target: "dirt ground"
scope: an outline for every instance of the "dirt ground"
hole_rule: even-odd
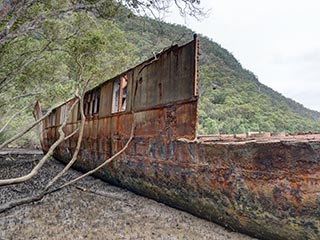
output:
[[[142,239],[211,239],[221,240],[230,239],[244,240],[253,238],[237,233],[231,232],[211,222],[196,217],[185,212],[174,209],[152,200],[134,194],[123,189],[112,186],[98,179],[89,177],[71,186],[46,196],[41,201],[16,207],[0,214],[0,240],[9,239],[17,240],[22,239]],[[35,178],[23,184],[0,187],[0,207],[10,201],[38,193],[48,180],[63,168],[62,164],[52,158]],[[29,172],[38,160],[38,152],[28,152],[16,154],[1,151],[0,156],[0,178],[7,178],[24,174]],[[77,171],[71,169],[58,185],[79,175]]]

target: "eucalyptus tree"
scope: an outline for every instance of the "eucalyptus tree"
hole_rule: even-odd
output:
[[[120,71],[124,68],[135,63],[135,48],[127,42],[125,34],[118,29],[113,20],[125,6],[134,14],[158,17],[173,4],[179,8],[181,15],[197,16],[201,14],[198,0],[85,0],[5,0],[0,3],[0,143],[16,132],[21,132],[23,127],[20,123],[26,123],[33,120],[31,107],[25,107],[38,99],[42,100],[47,108],[73,96],[76,85],[80,86],[79,78],[79,71],[82,71],[81,78],[91,76],[90,84],[96,83]],[[81,64],[73,64],[79,59],[83,60]],[[96,52],[97,44],[101,46]]]
[[[46,108],[62,102],[71,97],[75,98],[75,104],[80,102],[81,120],[79,138],[77,148],[80,147],[85,118],[83,112],[83,99],[86,88],[99,83],[118,73],[125,68],[136,63],[136,48],[128,42],[125,33],[120,30],[112,20],[125,7],[129,8],[133,14],[142,14],[155,17],[168,9],[172,3],[178,7],[182,16],[190,15],[195,16],[201,13],[198,0],[102,0],[98,1],[92,0],[83,1],[71,0],[59,0],[55,1],[47,0],[5,0],[0,3],[0,127],[0,149],[20,138],[36,126],[41,119],[36,122],[32,120],[32,106],[36,100],[41,100]],[[40,161],[36,165],[29,174],[9,179],[0,179],[0,185],[14,184],[23,182],[33,177],[50,157],[55,148],[68,137],[63,131],[68,115],[68,113],[59,130],[59,137]],[[63,171],[50,181],[38,199],[51,192],[46,190],[71,166],[68,165]],[[32,197],[26,200],[21,200],[19,204],[36,199]],[[113,159],[125,149],[123,149],[109,160]],[[21,126],[21,122],[30,124],[27,126]],[[76,160],[77,151],[71,159]],[[9,203],[10,208],[16,203]],[[50,108],[47,115],[51,112]]]

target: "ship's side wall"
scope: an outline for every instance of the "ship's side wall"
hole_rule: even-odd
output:
[[[189,141],[196,137],[197,111],[197,56],[198,42],[196,40],[181,47],[174,47],[87,92],[84,107],[86,116],[85,129],[82,144],[75,167],[86,171],[94,168],[122,149],[128,140],[133,126],[135,127],[134,137],[128,148],[123,154],[108,165],[98,171],[96,175],[112,183],[218,223],[222,224],[232,229],[248,233],[263,239],[319,239],[320,229],[320,212],[318,207],[320,202],[319,184],[320,180],[320,141],[292,142],[277,142],[232,144],[216,143],[207,144]],[[58,129],[74,100],[70,100],[54,110],[52,114],[42,122],[42,143],[45,152],[58,137]],[[74,151],[78,137],[78,133],[59,146],[54,153],[55,157],[65,162],[69,161]],[[80,125],[77,105],[64,128],[67,135],[73,132]],[[39,119],[40,106],[34,112]]]
[[[167,141],[161,138],[146,137],[142,138],[135,138],[123,155],[95,174],[109,182],[175,207],[182,209],[209,220],[217,222],[232,229],[246,233],[264,239],[319,239],[320,221],[319,201],[320,197],[319,189],[320,175],[320,142],[277,142],[230,144],[219,143],[215,144],[193,143],[178,141]],[[85,149],[75,167],[84,170],[92,169],[103,161],[103,157],[99,158],[97,151],[86,152]],[[66,162],[70,157],[66,151],[60,151],[56,156]],[[118,141],[118,147],[123,147],[126,141]]]
[[[196,55],[195,57],[196,47],[193,42],[183,47],[173,47],[172,51],[164,52],[157,60],[153,60],[153,62],[138,66],[132,70],[133,86],[134,90],[132,96],[134,111],[137,111],[155,107],[178,101],[189,99],[195,96],[196,92],[195,91],[193,82],[195,81],[195,74]]]
[[[86,93],[84,99],[84,110],[86,117],[86,123],[82,148],[89,151],[96,150],[101,153],[110,155],[117,151],[116,142],[129,137],[132,127],[136,126],[135,137],[158,136],[169,139],[187,138],[192,139],[196,138],[197,115],[197,72],[198,40],[196,39],[181,47],[174,46],[158,54],[153,58],[105,82]],[[74,98],[55,109],[43,122],[43,129],[41,137],[45,152],[58,137],[58,129],[71,106]],[[67,136],[78,127],[80,122],[79,105],[76,105],[64,130]],[[65,143],[59,148],[67,147],[72,154],[78,134],[76,134]]]

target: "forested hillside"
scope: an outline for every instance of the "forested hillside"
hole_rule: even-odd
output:
[[[200,36],[200,58],[199,79],[200,97],[199,120],[199,133],[203,134],[216,133],[243,133],[253,131],[284,132],[293,132],[320,131],[320,113],[306,108],[302,105],[284,96],[259,82],[256,76],[248,70],[243,69],[241,65],[232,54],[218,44],[204,36]],[[193,31],[183,26],[163,23],[149,19],[132,16],[130,19],[122,18],[118,19],[117,23],[120,29],[125,32],[129,42],[133,43],[139,50],[138,57],[142,60],[152,56],[153,52],[161,51],[161,49],[176,43],[182,44],[192,39]]]
[[[84,92],[94,86],[114,76],[137,63],[137,49],[134,45],[129,43],[124,32],[117,27],[110,19],[116,14],[112,3],[106,2],[93,12],[83,11],[71,11],[75,8],[96,7],[90,3],[86,5],[74,3],[68,1],[32,1],[30,5],[21,3],[22,14],[8,14],[0,23],[0,60],[0,143],[25,130],[35,121],[32,113],[36,100],[40,101],[43,108],[48,110],[57,105]],[[33,130],[18,140],[17,145],[31,145],[38,144],[38,137]]]
[[[69,98],[74,97],[77,89],[84,91],[114,76],[148,58],[165,48],[177,43],[182,44],[193,39],[193,31],[183,26],[173,25],[147,18],[139,17],[112,1],[107,1],[102,5],[90,5],[92,1],[88,1],[89,9],[70,11],[75,8],[87,6],[82,4],[78,5],[67,0],[56,1],[32,1],[32,5],[22,6],[23,12],[16,15],[8,13],[0,22],[0,29],[3,33],[0,37],[0,143],[21,131],[33,121],[32,109],[36,100],[40,100],[46,109],[55,106]],[[244,69],[232,54],[205,36],[200,36],[200,55],[199,78],[200,96],[199,119],[199,134],[218,133],[243,133],[253,131],[288,132],[320,131],[320,113],[306,109],[300,104],[281,95],[259,82],[252,72]],[[38,141],[35,134],[29,134],[20,139],[20,145],[28,144]],[[137,7],[129,5],[133,10]]]

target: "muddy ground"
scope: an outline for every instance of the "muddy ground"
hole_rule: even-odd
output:
[[[0,214],[0,239],[65,239],[188,239],[213,239],[220,240],[231,239],[244,240],[253,238],[237,233],[231,232],[211,222],[196,217],[185,212],[174,209],[152,200],[134,194],[123,189],[112,186],[98,179],[89,177],[71,186],[46,196],[41,201],[16,207]],[[52,158],[34,179],[22,184],[0,187],[0,207],[11,201],[38,193],[48,180],[63,168],[62,164]],[[0,178],[8,178],[28,173],[41,157],[37,151],[14,151],[0,152]],[[72,169],[58,184],[82,174]]]

